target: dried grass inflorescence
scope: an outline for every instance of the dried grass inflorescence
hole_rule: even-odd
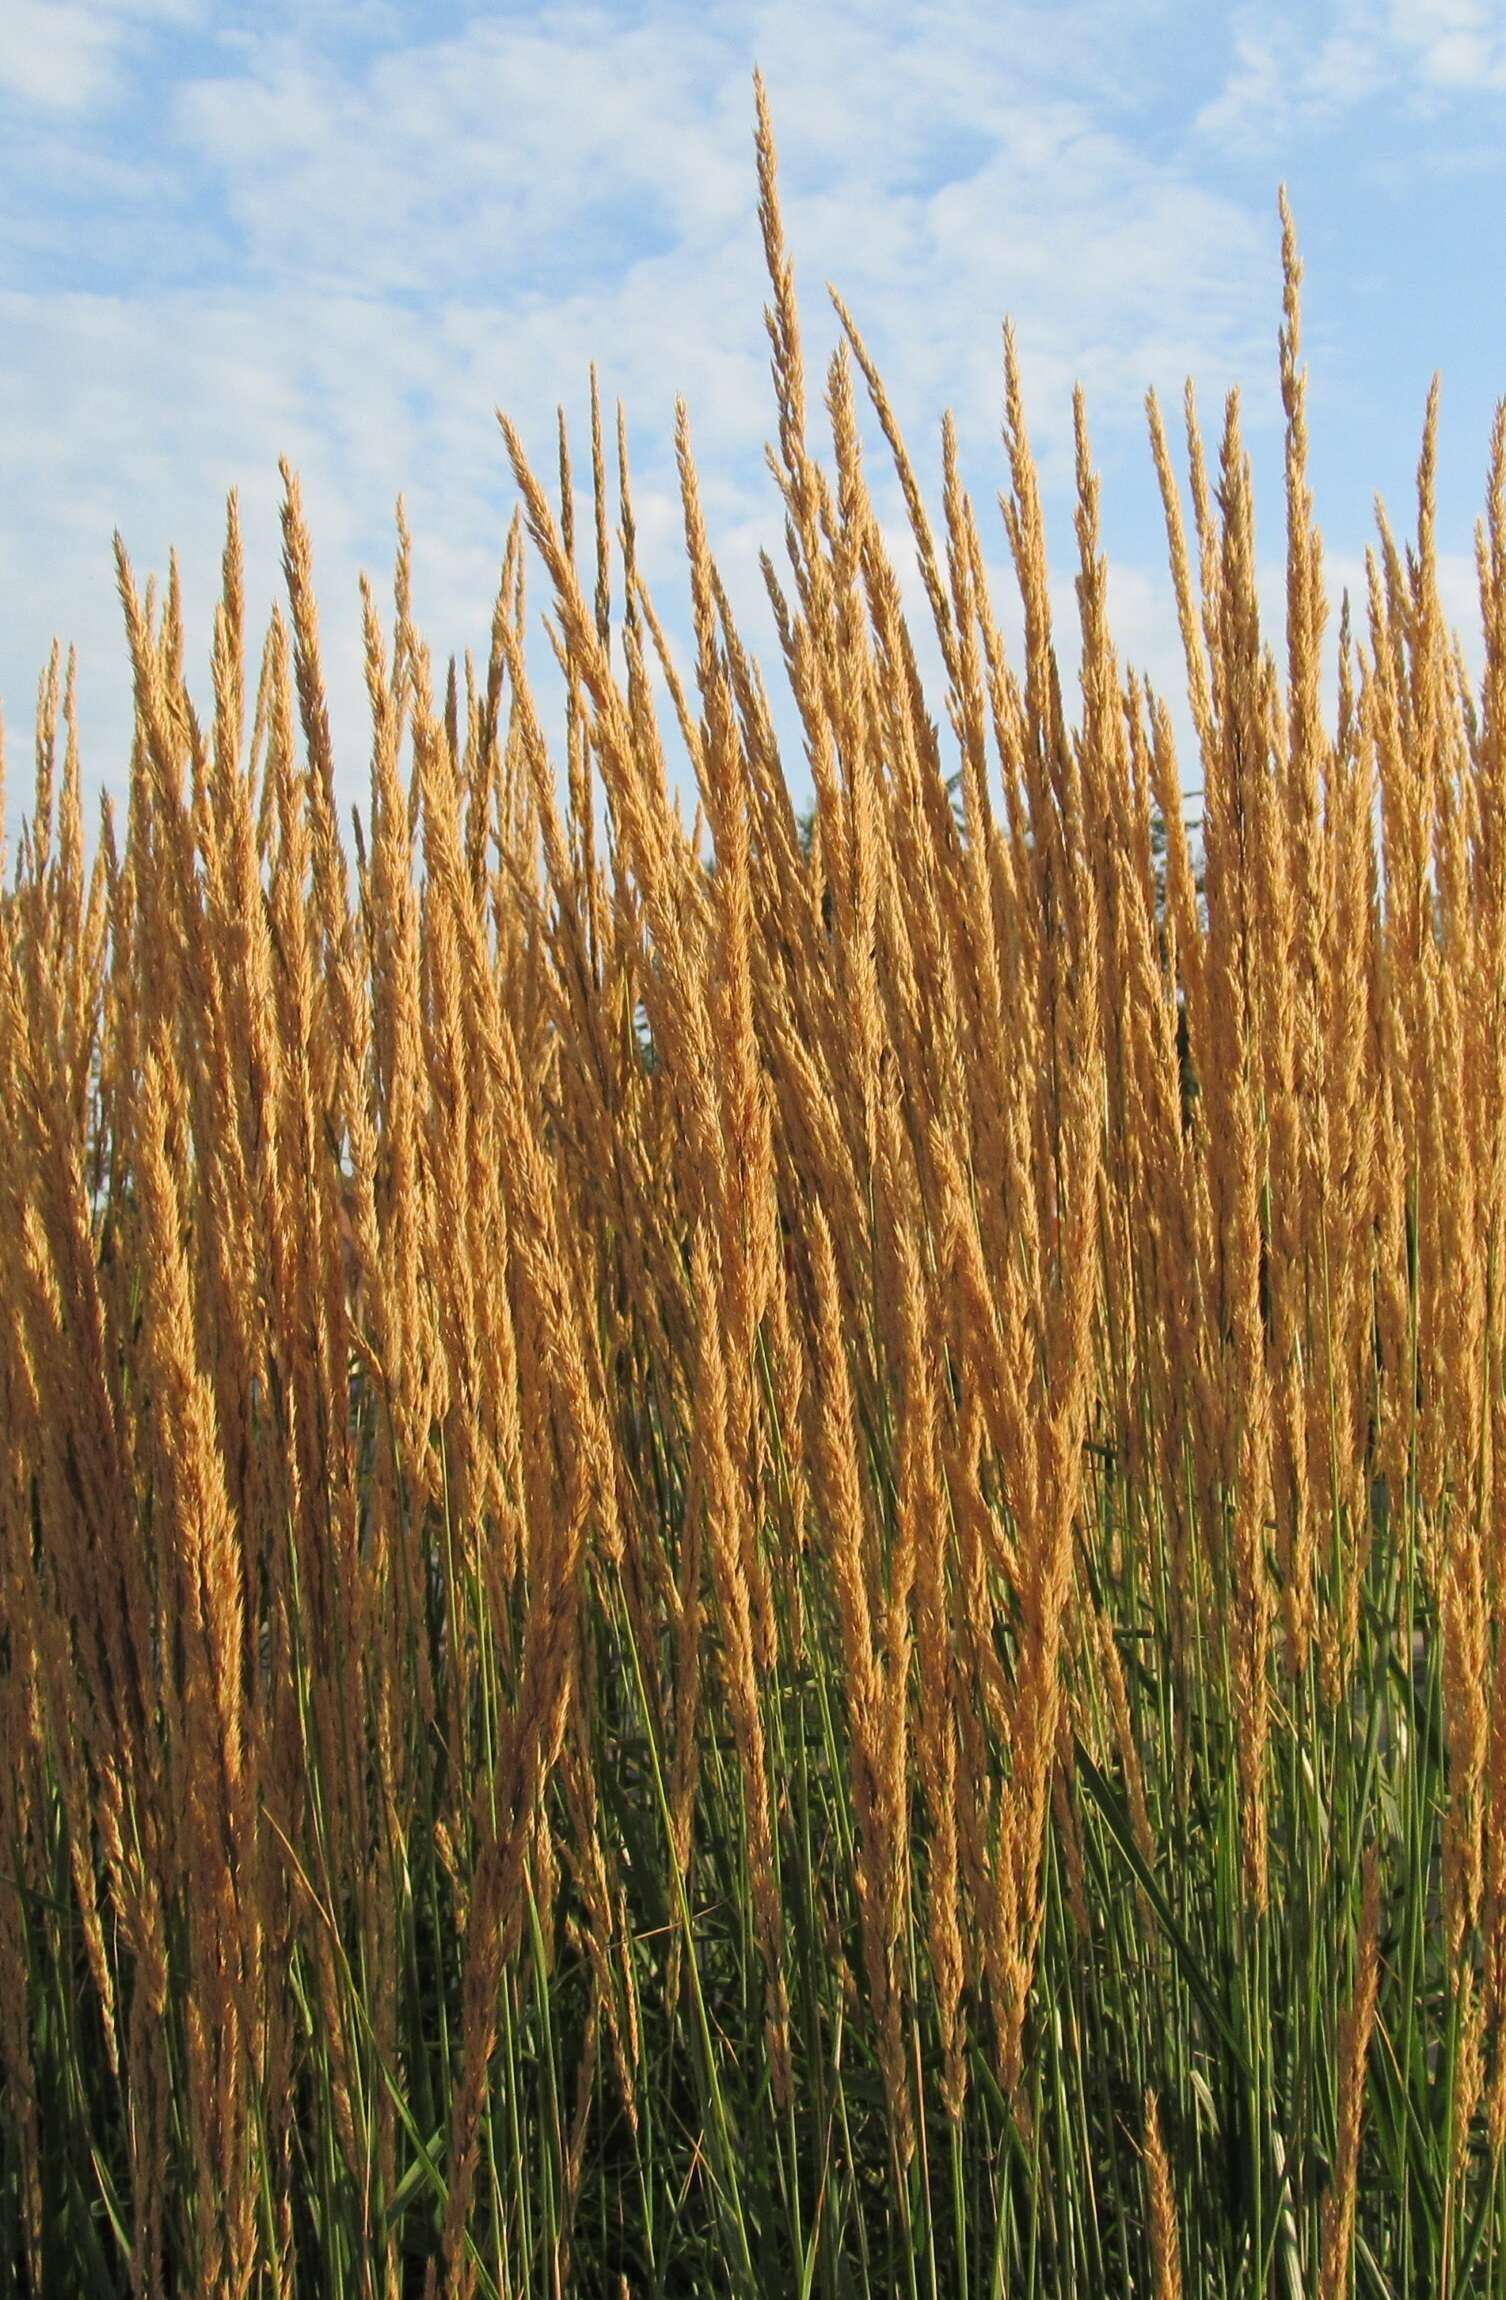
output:
[[[518,491],[485,661],[436,670],[413,619],[402,507],[391,629],[364,588],[370,803],[343,837],[307,525],[285,466],[283,613],[249,668],[239,516],[231,499],[207,718],[189,700],[177,564],[164,598],[117,559],[137,705],[126,817],[85,840],[71,657],[41,682],[32,810],[0,918],[0,2064],[0,2244],[24,2287],[207,2292],[662,2289],[1254,2291],[1252,2262],[1298,2289],[1472,2290],[1506,2237],[1506,1481],[1506,415],[1496,423],[1478,557],[1485,669],[1473,682],[1438,599],[1436,397],[1428,409],[1414,547],[1381,528],[1364,598],[1339,616],[1337,717],[1324,716],[1328,604],[1310,486],[1295,233],[1284,202],[1285,665],[1261,628],[1250,467],[1234,396],[1212,460],[1187,392],[1188,517],[1160,409],[1149,404],[1196,760],[1179,762],[1169,704],[1115,653],[1085,404],[1075,403],[1079,707],[1071,707],[1013,335],[1003,345],[1004,530],[1023,607],[1024,660],[1010,663],[950,419],[935,528],[881,376],[844,305],[818,453],[763,88],[756,147],[788,573],[763,567],[815,801],[801,820],[767,690],[717,568],[684,408],[676,432],[694,648],[682,677],[640,569],[621,411],[613,486],[594,372],[586,539],[561,417],[558,501],[504,419]],[[862,458],[862,392],[895,472],[945,691],[926,694],[919,637]],[[565,702],[558,763],[527,669],[526,577],[540,566]]]

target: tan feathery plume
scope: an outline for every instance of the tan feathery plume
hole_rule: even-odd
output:
[[[867,1553],[869,1540],[858,1469],[853,1400],[842,1329],[835,1259],[827,1223],[819,1206],[812,1210],[811,1266],[816,1298],[816,1376],[824,1402],[818,1447],[818,1484],[829,1529],[831,1566],[841,1630],[851,1746],[853,1808],[858,1838],[857,1889],[866,1973],[874,1998],[880,2060],[900,2165],[907,2166],[915,2146],[914,2119],[889,1921],[894,1852],[886,1832],[883,1675],[876,1650]]]
[[[1367,2065],[1375,2016],[1379,1978],[1381,1888],[1379,1860],[1373,1847],[1366,1856],[1354,1978],[1339,2037],[1338,2102],[1338,2150],[1332,2183],[1323,2203],[1320,2300],[1342,2300],[1352,2288],[1352,2262]]]
[[[1156,2300],[1181,2300],[1182,2282],[1179,2226],[1171,2168],[1162,2133],[1159,2105],[1155,2092],[1147,2087],[1143,2102],[1144,2155],[1150,2206],[1149,2218]]]

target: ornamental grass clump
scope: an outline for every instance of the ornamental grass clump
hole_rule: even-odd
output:
[[[879,375],[846,308],[815,421],[761,88],[757,146],[787,567],[763,569],[814,808],[801,816],[768,685],[735,623],[678,416],[693,659],[678,667],[639,565],[625,424],[592,387],[588,533],[561,420],[557,486],[504,421],[518,491],[486,657],[437,667],[413,618],[402,516],[391,619],[364,588],[370,801],[342,828],[306,521],[285,467],[285,605],[253,653],[233,499],[205,709],[189,699],[177,567],[164,594],[117,560],[136,702],[127,807],[86,838],[71,657],[42,680],[33,800],[0,917],[0,2283],[14,2293],[397,2294],[1461,2294],[1506,2286],[1506,629],[1506,414],[1497,417],[1477,546],[1484,668],[1474,677],[1440,607],[1431,400],[1410,544],[1382,520],[1361,600],[1331,601],[1309,484],[1295,233],[1284,212],[1285,637],[1280,659],[1259,613],[1252,488],[1236,396],[1211,441],[1187,392],[1184,468],[1149,402],[1196,757],[1179,758],[1170,703],[1115,652],[1085,403],[1075,402],[1077,634],[1058,630],[1013,337],[1004,337],[1004,531],[1023,612],[1023,652],[1006,647],[950,421],[934,522]],[[901,491],[942,684],[932,692],[864,466],[864,394]],[[542,584],[563,715],[548,727],[527,664],[528,584]]]

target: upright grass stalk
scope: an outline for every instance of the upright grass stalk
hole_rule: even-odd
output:
[[[755,141],[787,569],[762,564],[811,810],[721,572],[683,407],[675,428],[694,654],[683,677],[642,571],[621,410],[614,495],[591,376],[591,539],[579,535],[563,417],[557,498],[504,418],[518,492],[485,657],[434,660],[416,624],[402,507],[390,622],[363,586],[371,799],[344,841],[306,521],[284,467],[285,586],[252,676],[238,510],[231,499],[205,711],[189,698],[177,563],[162,593],[116,560],[136,700],[127,808],[86,841],[72,657],[40,682],[33,799],[0,913],[0,2287],[18,2293],[607,2293],[1375,2295],[1506,2290],[1506,1332],[1506,409],[1495,424],[1477,557],[1485,653],[1475,682],[1439,601],[1435,395],[1424,428],[1413,544],[1381,520],[1362,598],[1337,615],[1338,709],[1324,717],[1330,606],[1310,484],[1296,233],[1283,202],[1284,663],[1261,624],[1252,478],[1234,397],[1214,453],[1186,393],[1186,504],[1159,408],[1148,403],[1196,760],[1179,760],[1171,707],[1116,652],[1085,401],[1075,399],[1077,644],[1060,631],[1013,334],[1004,336],[1002,515],[1025,641],[1012,660],[950,418],[935,525],[880,371],[841,302],[818,443],[763,88]],[[532,577],[564,683],[558,756],[528,668]],[[909,528],[898,548],[868,476],[860,383]]]

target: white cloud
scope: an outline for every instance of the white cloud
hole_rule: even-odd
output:
[[[1372,0],[1332,0],[1321,12],[1306,8],[1240,8],[1233,19],[1233,57],[1221,88],[1200,110],[1196,126],[1208,141],[1247,150],[1267,149],[1299,127],[1322,127],[1382,94],[1413,111],[1435,107],[1441,96],[1488,95],[1506,91],[1506,10],[1499,0],[1394,0],[1380,7]]]
[[[1423,82],[1436,89],[1506,90],[1506,13],[1496,0],[1392,0],[1390,23],[1392,37]]]
[[[108,544],[118,523],[141,571],[183,547],[192,662],[206,662],[225,488],[241,483],[252,604],[264,614],[277,590],[277,453],[300,465],[313,529],[344,795],[361,794],[366,766],[355,577],[363,564],[387,581],[393,497],[405,490],[415,541],[416,604],[438,655],[484,641],[512,491],[492,408],[513,412],[541,469],[552,466],[554,402],[567,399],[582,476],[587,362],[628,406],[644,561],[672,631],[684,631],[672,441],[673,396],[688,397],[713,536],[734,600],[773,675],[757,545],[780,546],[779,510],[760,458],[772,425],[752,138],[751,64],[762,60],[774,102],[786,220],[801,289],[813,423],[836,330],[820,283],[838,281],[882,368],[923,479],[935,498],[940,410],[952,404],[990,551],[998,548],[1000,321],[1014,314],[1064,599],[1071,610],[1070,384],[1084,380],[1099,458],[1121,650],[1174,692],[1180,679],[1140,412],[1148,381],[1174,409],[1188,371],[1215,412],[1231,376],[1253,377],[1251,428],[1270,427],[1277,274],[1274,220],[1213,187],[1196,140],[1146,130],[1156,41],[1175,29],[1182,0],[1135,12],[1098,0],[1059,7],[867,6],[645,4],[478,17],[439,37],[389,6],[367,11],[360,35],[290,6],[202,37],[177,82],[152,91],[159,131],[138,151],[81,122],[73,141],[98,219],[90,243],[109,291],[66,291],[24,271],[0,300],[0,414],[8,444],[0,520],[0,674],[15,755],[36,672],[55,628],[79,640],[85,752],[97,781],[119,778],[129,735],[129,695]],[[1307,67],[1304,102],[1350,103],[1377,67],[1356,12],[1338,17]],[[1282,27],[1241,34],[1242,117],[1274,100],[1287,65]],[[102,86],[130,68],[149,11],[95,10]],[[881,512],[897,520],[897,497],[870,422]],[[61,227],[41,216],[31,238],[45,251]],[[126,200],[134,167],[150,190]]]
[[[0,39],[0,94],[62,114],[80,114],[97,108],[118,92],[132,39],[152,23],[188,21],[194,12],[190,0],[6,0],[3,35]]]
[[[115,82],[121,35],[119,23],[95,15],[87,6],[66,4],[66,0],[12,0],[4,41],[0,43],[0,89],[26,101],[62,111],[83,111],[93,107],[109,94]]]
[[[778,545],[781,522],[760,454],[772,427],[752,140],[751,62],[764,60],[780,135],[786,214],[806,315],[813,419],[836,327],[819,283],[838,278],[881,363],[918,459],[931,472],[941,406],[953,403],[983,505],[999,477],[1000,320],[1016,312],[1037,442],[1058,476],[1067,466],[1072,375],[1087,378],[1101,444],[1140,433],[1139,399],[1150,374],[1176,388],[1185,362],[1227,370],[1266,329],[1267,283],[1250,286],[1263,237],[1233,205],[1186,182],[1174,157],[1137,148],[1121,120],[1138,53],[1116,10],[1093,0],[1057,12],[811,8],[778,0],[755,11],[563,8],[546,16],[474,20],[447,38],[413,38],[389,15],[378,48],[328,51],[292,16],[221,39],[213,69],[170,90],[146,165],[176,188],[187,229],[224,235],[218,285],[59,296],[50,280],[5,297],[0,374],[10,473],[0,526],[5,561],[30,570],[6,602],[0,668],[14,724],[55,625],[80,639],[84,730],[101,780],[122,764],[130,720],[108,545],[117,522],[143,568],[184,546],[192,647],[204,661],[225,486],[241,481],[254,599],[268,606],[276,583],[276,453],[301,465],[319,562],[336,719],[351,794],[365,776],[354,573],[389,561],[391,499],[405,488],[416,542],[418,599],[439,648],[482,642],[512,492],[491,408],[504,401],[547,468],[556,398],[570,400],[580,455],[587,361],[629,406],[645,557],[674,628],[682,620],[671,440],[674,393],[689,399],[713,528],[736,603],[766,637],[755,544]],[[140,10],[99,17],[101,71],[118,69]],[[97,166],[119,162],[99,140],[80,145]]]

